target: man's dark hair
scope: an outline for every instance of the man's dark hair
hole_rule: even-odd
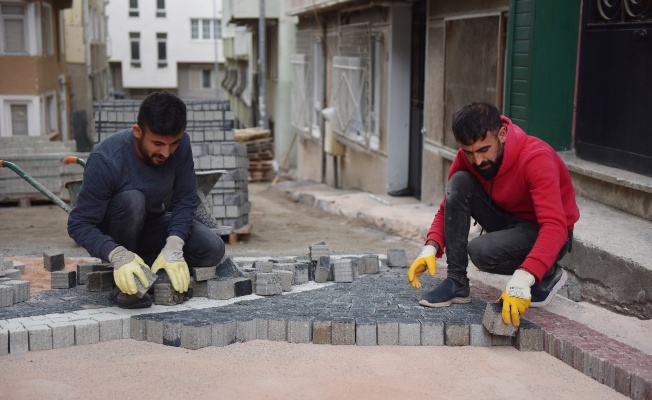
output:
[[[187,121],[187,111],[184,102],[175,95],[168,92],[163,91],[161,92],[154,92],[147,96],[140,106],[137,119],[137,123],[143,132],[147,130],[153,133],[164,136],[175,136],[186,129]]]
[[[502,126],[501,115],[499,110],[492,104],[481,102],[475,102],[464,106],[455,113],[453,119],[452,127],[455,139],[459,143],[466,145],[471,145],[477,141],[485,139],[488,132],[498,129]]]

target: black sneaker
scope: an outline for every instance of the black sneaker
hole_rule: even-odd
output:
[[[541,282],[534,284],[531,288],[531,293],[532,297],[530,307],[536,308],[548,305],[562,286],[566,283],[568,277],[566,272],[559,264],[555,263],[552,267],[553,271],[551,271],[543,278]]]
[[[450,278],[446,278],[437,288],[427,293],[419,303],[421,306],[436,308],[443,307],[447,307],[453,304],[465,304],[471,302],[470,293],[470,286],[468,282],[465,286]]]
[[[120,289],[116,287],[110,293],[110,299],[111,303],[116,305],[117,307],[125,309],[133,309],[146,308],[151,306],[152,302],[151,297],[147,293],[141,298],[135,295],[128,295],[120,291]]]

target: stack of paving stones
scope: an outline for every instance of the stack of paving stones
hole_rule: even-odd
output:
[[[217,224],[238,229],[247,224],[251,206],[248,197],[248,158],[246,144],[234,142],[233,117],[228,100],[183,100],[187,108],[187,131],[190,137],[196,172],[218,170],[227,171],[205,197]],[[135,100],[110,100],[95,102],[95,125],[99,141],[118,131],[129,128],[135,123],[141,101]]]
[[[25,266],[22,262],[11,260],[5,260],[3,254],[0,254],[0,307],[7,307],[19,303],[28,301],[30,296],[30,282],[21,280],[21,279]]]

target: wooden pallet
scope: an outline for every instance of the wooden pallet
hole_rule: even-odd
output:
[[[252,228],[252,224],[246,224],[240,228],[233,231],[231,234],[222,236],[223,241],[228,244],[234,244],[241,240],[243,236],[249,235]]]

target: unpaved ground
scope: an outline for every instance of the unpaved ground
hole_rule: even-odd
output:
[[[301,345],[266,341],[256,341],[194,351],[131,340],[120,340],[92,345],[0,357],[0,398],[15,399],[50,398],[129,398],[145,396],[149,398],[322,399],[340,398],[373,399],[425,398],[496,399],[549,398],[572,399],[615,399],[624,397],[543,352],[520,352],[513,348],[358,346]],[[305,254],[309,244],[325,239],[333,252],[341,254],[386,253],[387,248],[405,248],[410,262],[418,253],[422,244],[384,233],[375,228],[291,201],[267,188],[267,184],[251,184],[250,189],[252,233],[241,242],[227,246],[227,254],[234,256],[272,256]],[[40,206],[28,208],[0,208],[0,250],[6,257],[26,261],[28,266],[25,278],[32,280],[32,291],[49,287],[49,275],[42,267],[42,252],[63,252],[67,257],[67,268],[72,268],[86,253],[69,239],[66,232],[67,213],[54,206]],[[444,268],[438,268],[438,275],[445,274]]]

